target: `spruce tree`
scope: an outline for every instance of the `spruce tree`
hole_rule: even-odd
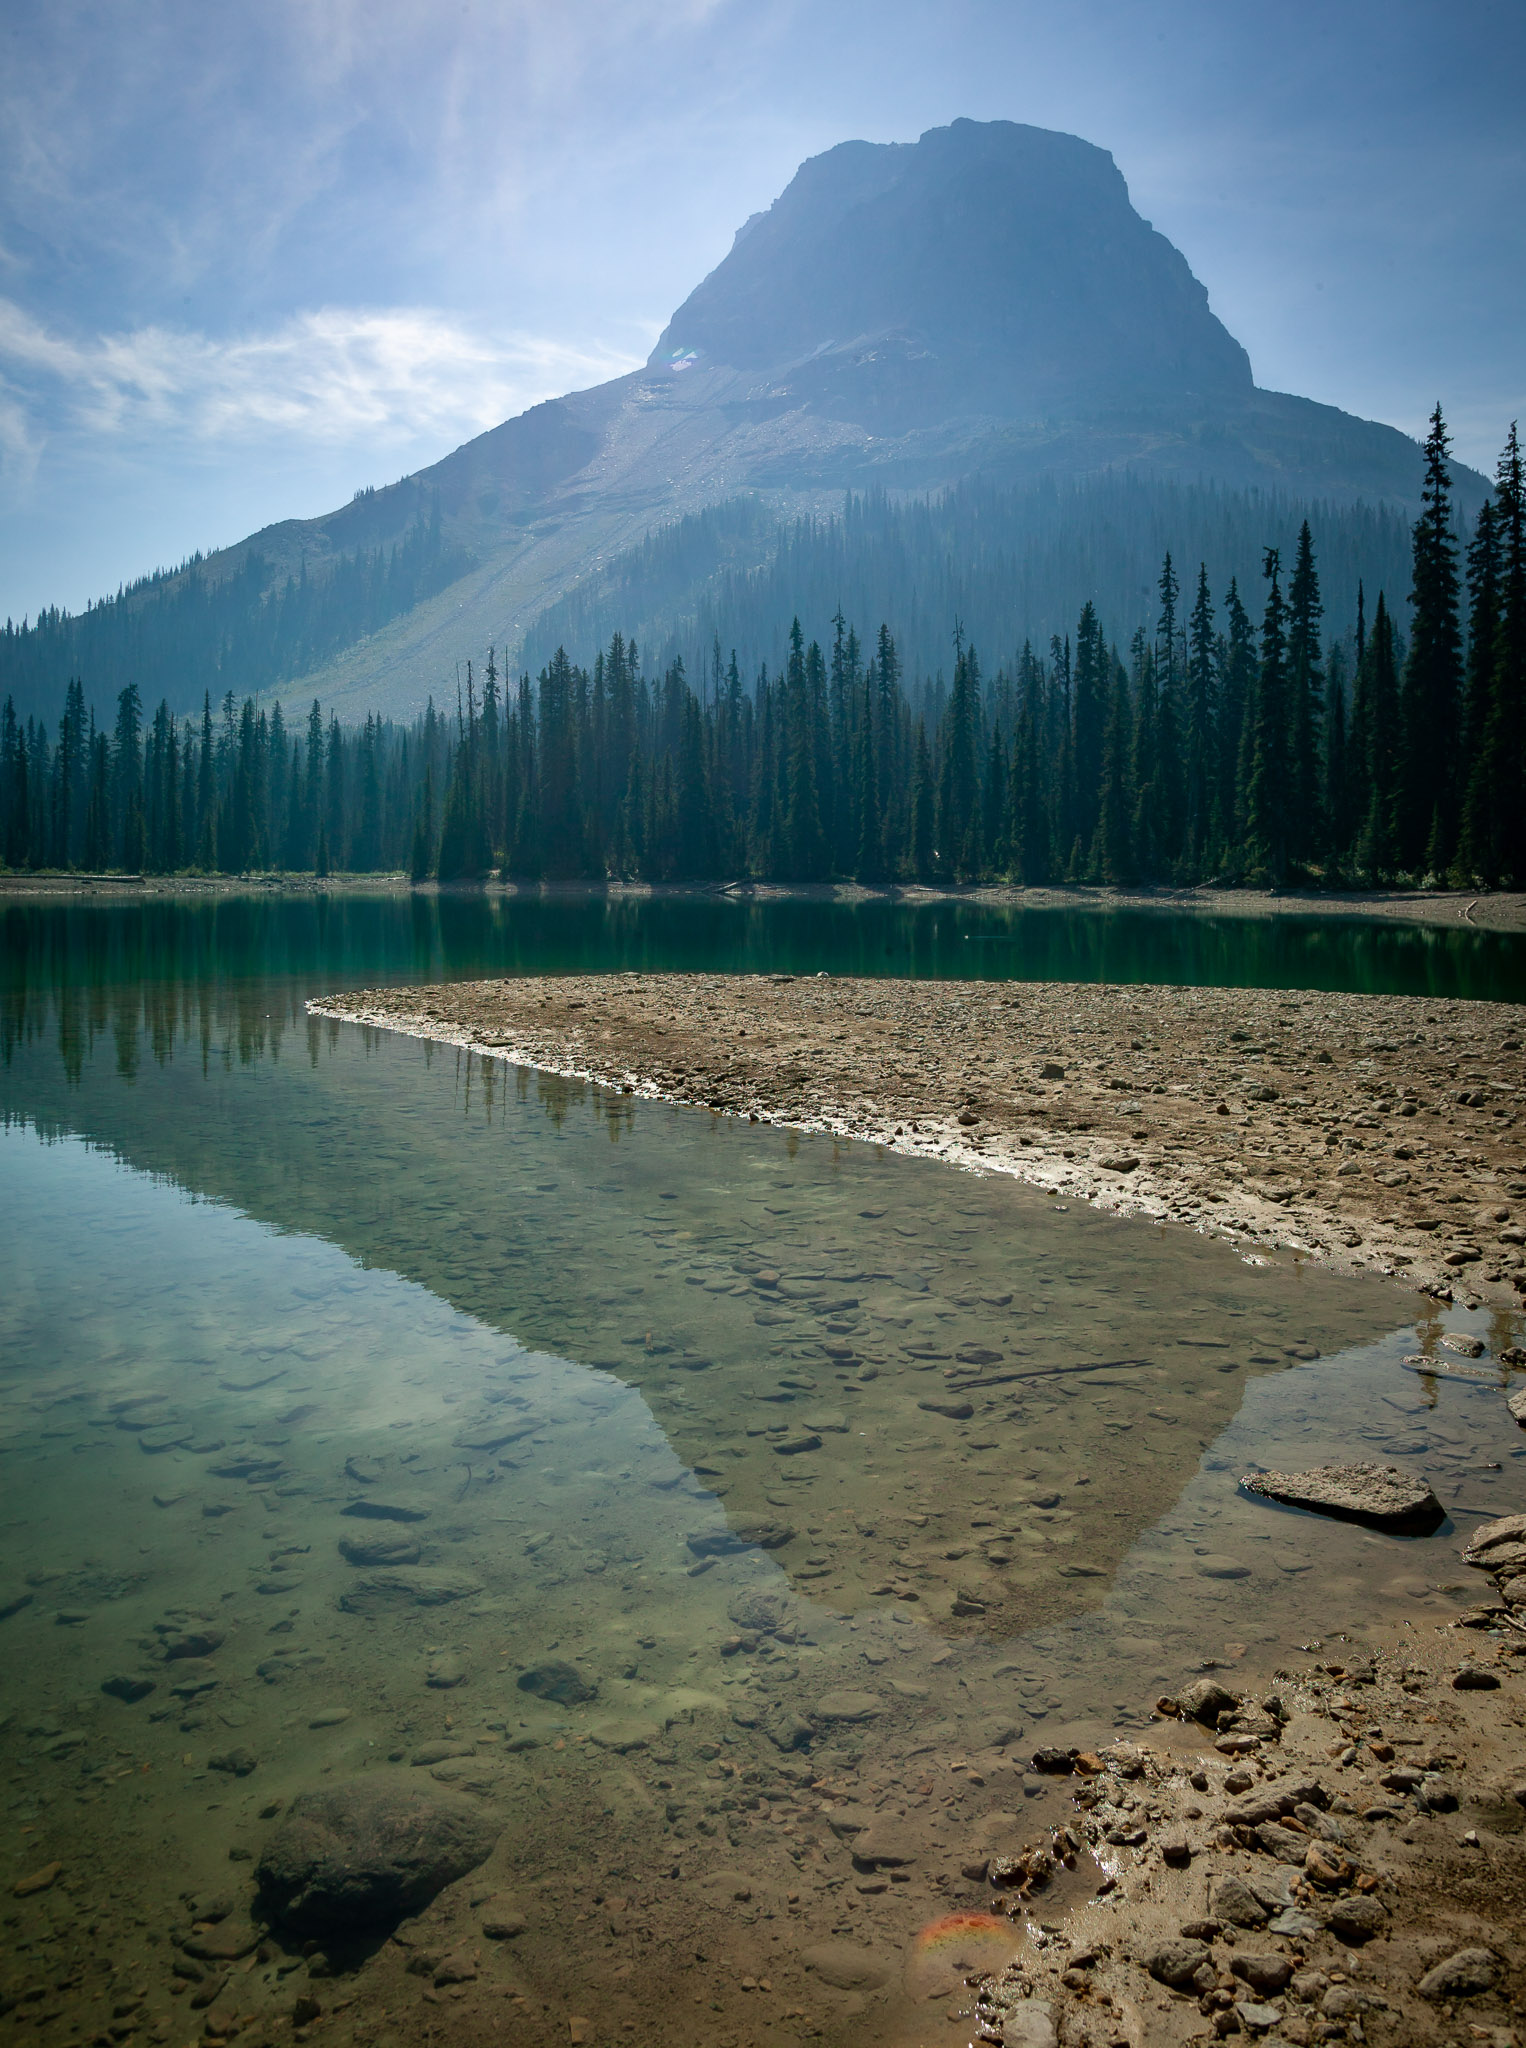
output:
[[[1411,635],[1402,684],[1402,728],[1397,819],[1399,861],[1415,877],[1429,871],[1435,879],[1450,861],[1457,834],[1458,795],[1457,758],[1461,685],[1461,643],[1456,539],[1452,525],[1449,439],[1439,403],[1433,413],[1426,442],[1421,516],[1414,526]]]
[[[1466,783],[1455,877],[1460,886],[1474,881],[1495,887],[1502,871],[1498,827],[1502,809],[1494,747],[1494,687],[1499,634],[1501,553],[1498,521],[1492,500],[1486,500],[1479,513],[1468,553],[1469,616],[1464,731]]]
[[[1287,638],[1287,695],[1292,727],[1290,739],[1291,792],[1289,858],[1303,869],[1320,859],[1325,849],[1325,826],[1321,769],[1324,680],[1321,657],[1323,608],[1309,522],[1301,525],[1288,595]]]
[[[1188,625],[1186,692],[1186,749],[1183,832],[1185,861],[1192,880],[1204,880],[1214,828],[1215,794],[1219,778],[1216,759],[1215,723],[1216,701],[1215,621],[1206,567],[1200,564],[1197,592]]]
[[[1490,721],[1485,746],[1489,759],[1488,772],[1497,821],[1500,879],[1516,889],[1526,888],[1526,803],[1523,799],[1522,778],[1526,755],[1526,480],[1517,429],[1513,422],[1497,470],[1495,498],[1499,544],[1499,589]]]
[[[1266,549],[1263,572],[1268,585],[1257,674],[1248,791],[1248,827],[1253,868],[1276,888],[1286,880],[1289,869],[1293,794],[1290,752],[1286,612],[1280,584],[1280,559],[1278,549]]]
[[[1395,639],[1384,593],[1380,591],[1370,634],[1366,639],[1358,676],[1358,696],[1363,708],[1362,737],[1365,753],[1366,811],[1358,847],[1358,862],[1368,880],[1379,883],[1391,880],[1402,858],[1396,818],[1401,797],[1400,767],[1401,715]]]

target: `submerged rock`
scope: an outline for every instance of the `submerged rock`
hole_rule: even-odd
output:
[[[728,1617],[738,1628],[763,1634],[777,1634],[785,1628],[792,1612],[788,1597],[781,1592],[765,1589],[740,1592],[732,1598],[727,1607]]]
[[[155,1681],[139,1676],[123,1674],[109,1677],[101,1683],[100,1692],[129,1704],[140,1701],[156,1690]]]
[[[387,1496],[368,1494],[355,1497],[340,1511],[344,1516],[409,1523],[427,1519],[430,1513],[429,1506],[390,1492]]]
[[[598,1696],[597,1682],[585,1679],[572,1664],[559,1660],[548,1660],[529,1667],[521,1673],[517,1682],[520,1690],[561,1705],[582,1704]]]
[[[420,1561],[421,1549],[418,1539],[409,1535],[377,1534],[372,1536],[359,1536],[342,1539],[339,1545],[340,1552],[347,1562],[358,1567],[375,1567],[413,1565]]]
[[[873,1694],[855,1690],[843,1689],[831,1691],[821,1696],[813,1709],[814,1719],[829,1723],[838,1722],[857,1723],[867,1721],[877,1716],[882,1710],[883,1702]]]
[[[423,1789],[415,1779],[378,1771],[336,1786],[300,1795],[282,1820],[260,1860],[255,1875],[264,1906],[276,1920],[300,1935],[325,1936],[367,1932],[423,1910],[443,1889],[482,1863],[492,1851],[498,1830],[490,1815],[464,1796]]]
[[[430,1607],[445,1605],[474,1596],[482,1590],[480,1581],[464,1573],[444,1568],[403,1567],[366,1573],[340,1595],[339,1605],[343,1611],[372,1617],[410,1606]]]
[[[1434,1529],[1444,1518],[1444,1511],[1428,1484],[1395,1466],[1357,1463],[1324,1465],[1293,1473],[1267,1472],[1248,1475],[1240,1481],[1245,1491],[1290,1505],[1337,1517],[1393,1528]]]

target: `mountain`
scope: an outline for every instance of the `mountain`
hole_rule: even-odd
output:
[[[1183,256],[1132,209],[1124,179],[1107,152],[1074,137],[1014,123],[957,121],[908,145],[847,142],[809,161],[674,315],[643,370],[530,409],[412,476],[317,520],[285,522],[72,620],[56,614],[0,641],[0,688],[51,706],[76,671],[100,701],[134,673],[146,698],[190,709],[205,687],[274,690],[296,702],[319,694],[343,715],[418,710],[430,693],[453,695],[457,661],[494,643],[517,655],[551,607],[573,605],[584,583],[625,575],[658,530],[711,508],[733,506],[727,570],[766,569],[791,521],[840,513],[845,493],[937,494],[972,481],[1024,504],[1045,478],[1085,488],[1121,475],[1191,490],[1270,495],[1282,524],[1302,504],[1411,508],[1419,495],[1420,451],[1404,434],[1304,399],[1257,388],[1246,353],[1217,319]],[[1459,471],[1460,497],[1476,504],[1484,480]],[[697,616],[699,592],[676,591],[676,611]]]

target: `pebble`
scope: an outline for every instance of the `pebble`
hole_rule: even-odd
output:
[[[62,1873],[63,1866],[60,1861],[53,1861],[15,1881],[12,1887],[13,1896],[20,1898],[28,1897],[51,1889]]]
[[[339,1706],[331,1706],[320,1710],[310,1718],[307,1725],[311,1729],[321,1729],[339,1725],[351,1719],[351,1709]]]

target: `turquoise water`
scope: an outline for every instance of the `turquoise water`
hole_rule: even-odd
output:
[[[1308,1634],[1456,1611],[1458,1537],[1476,1515],[1526,1507],[1518,1437],[1493,1387],[1414,1374],[1401,1361],[1440,1336],[1412,1296],[1059,1205],[1019,1185],[582,1088],[460,1052],[307,1018],[304,995],[342,983],[472,970],[532,942],[497,906],[475,904],[452,949],[452,905],[348,902],[28,911],[7,929],[0,1069],[0,1609],[0,1748],[8,1883],[58,1860],[58,1883],[17,1902],[0,1987],[36,2040],[76,2041],[130,2018],[144,2039],[191,2040],[210,2009],[278,2038],[299,1990],[320,1998],[329,2041],[571,2038],[659,2041],[962,2039],[957,1987],[906,1974],[921,1927],[987,1896],[961,1874],[973,1855],[1020,1849],[1065,1813],[1065,1794],[1026,1766],[1038,1743],[1095,1744],[1147,1726],[1149,1702],[1208,1656],[1258,1672]],[[191,1977],[190,1917],[216,1901],[236,1929],[252,1908],[251,1868],[286,1802],[316,1785],[381,1769],[476,1800],[500,1832],[487,1865],[440,1896],[404,1943],[330,1959],[283,1940]],[[1282,1513],[1237,1491],[1245,1468],[1354,1451],[1424,1468],[1450,1515],[1425,1544]],[[890,1873],[855,1867],[849,1818],[870,1812],[907,1855]],[[339,1545],[378,1527],[417,1551],[395,1569],[356,1563]],[[592,1697],[559,1703],[519,1684],[552,1661],[573,1665]],[[586,965],[592,940],[546,922],[535,945]],[[454,1985],[407,1967],[422,1955],[476,1958]],[[345,1511],[389,1494],[421,1519],[380,1523]],[[1516,1322],[1449,1312],[1499,1353]],[[220,1636],[206,1654],[163,1660],[170,1633]],[[657,948],[662,931],[620,914],[627,942]],[[154,1688],[135,1701],[100,1689],[118,1677]]]
[[[95,898],[64,905],[15,902],[0,908],[0,954],[6,987],[51,984],[72,989],[167,980],[203,985],[241,976],[313,977],[317,985],[625,970],[783,972],[1322,989],[1526,1001],[1526,935],[1338,917],[1225,917],[1160,910],[1030,909],[949,902],[856,904],[789,900],[401,894],[287,898],[259,896],[116,903]]]

